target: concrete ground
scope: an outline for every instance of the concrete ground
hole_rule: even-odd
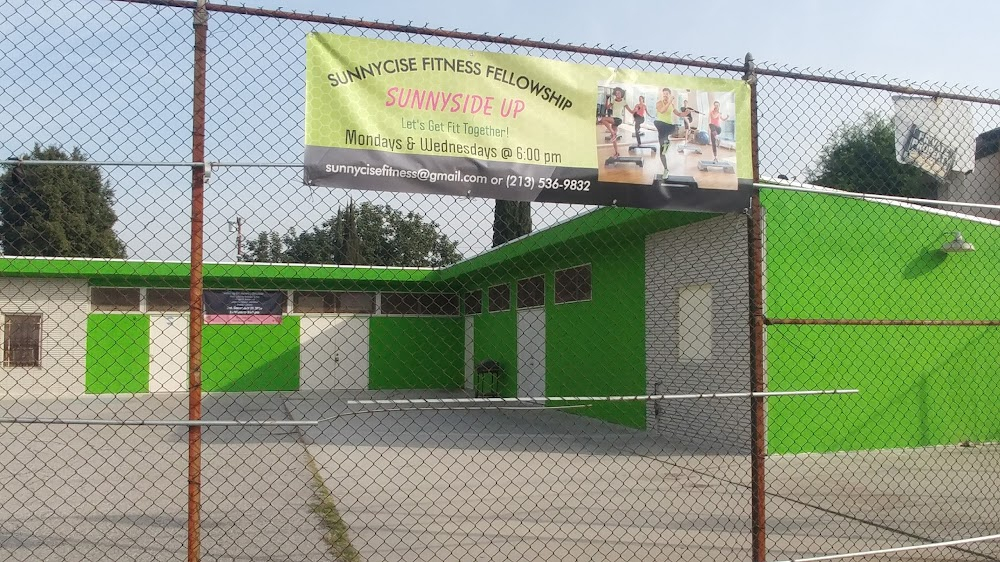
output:
[[[648,435],[562,411],[459,411],[386,412],[345,417],[307,431],[310,453],[317,459],[362,558],[369,561],[462,560],[750,560],[750,458],[679,449]],[[768,560],[775,560],[918,544],[998,533],[1000,512],[1000,446],[775,457],[768,458]],[[938,548],[882,558],[987,560],[1000,558],[1000,540],[950,549]],[[326,395],[299,396],[288,404],[295,418],[311,419],[365,409]]]
[[[483,410],[356,413],[366,408],[346,405],[347,394],[295,393],[288,395],[206,396],[205,419],[335,419],[311,429],[206,429],[203,450],[203,560],[260,561],[555,560],[750,560],[750,465],[748,457],[677,448],[650,435],[564,412]],[[0,560],[185,560],[186,547],[186,429],[156,427],[95,427],[1,424],[0,435]],[[1000,446],[975,446],[825,455],[780,456],[768,458],[768,559],[773,561],[1000,533]],[[0,402],[1,415],[76,418],[183,419],[188,411],[185,395],[134,398]],[[346,534],[361,556],[334,555],[330,548],[331,512],[316,510],[315,468],[349,529]],[[1000,541],[878,557],[896,559],[998,560]]]
[[[2,424],[0,434],[0,561],[175,561],[187,559],[187,431],[183,428],[155,427],[122,427]],[[223,429],[205,429],[202,453],[202,559],[222,561],[278,560],[299,561],[329,560],[322,523],[309,506],[315,495],[303,447],[289,429]],[[97,399],[0,402],[0,416],[30,416],[72,418],[159,419],[186,419],[187,403],[185,396],[158,395],[132,399]],[[204,419],[282,419],[286,417],[281,397],[205,397]]]

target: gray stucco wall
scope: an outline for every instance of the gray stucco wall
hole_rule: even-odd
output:
[[[724,392],[747,392],[750,388],[750,337],[748,321],[748,283],[747,218],[742,215],[727,215],[648,236],[646,242],[646,328],[647,392],[665,394]],[[677,444],[704,452],[743,454],[749,451],[750,403],[746,398],[660,401],[647,407],[647,428]],[[710,285],[711,348],[695,348],[697,358],[683,358],[680,340],[687,332],[679,324],[679,296],[685,287]],[[694,310],[699,314],[698,307],[709,307],[709,302],[697,302]]]

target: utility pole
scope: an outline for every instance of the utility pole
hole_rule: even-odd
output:
[[[243,219],[237,215],[235,221],[229,221],[228,224],[230,233],[236,232],[236,262],[241,261],[243,242],[242,231]]]

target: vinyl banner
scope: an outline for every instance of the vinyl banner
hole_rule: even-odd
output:
[[[205,324],[280,324],[285,303],[285,293],[278,291],[218,291],[206,290],[203,294],[204,300]]]
[[[728,212],[745,208],[753,191],[750,137],[749,87],[744,81],[669,75],[570,63],[538,58],[319,33],[308,34],[306,54],[305,181],[309,185],[368,190],[438,194],[499,199]]]

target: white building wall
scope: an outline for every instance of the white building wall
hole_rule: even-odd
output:
[[[149,391],[153,393],[164,392],[184,392],[188,391],[189,373],[189,315],[176,313],[158,313],[154,312],[149,314],[150,318],[150,370]]]
[[[24,396],[81,396],[84,392],[87,317],[89,312],[88,289],[86,280],[62,279],[24,279],[0,277],[0,314],[38,314],[42,315],[40,367],[5,367],[0,362],[0,398]]]
[[[646,241],[646,330],[647,392],[665,394],[724,392],[746,392],[750,390],[750,352],[747,232],[747,217],[738,214],[719,217],[650,235]],[[745,453],[749,450],[750,400],[736,398],[662,401],[647,406],[647,428],[679,444],[705,452]],[[698,322],[698,304],[682,303],[682,295],[704,295],[708,285],[711,304],[702,318],[710,324],[697,330],[685,330],[679,322],[683,312],[689,324]],[[710,348],[699,348],[707,336]]]

